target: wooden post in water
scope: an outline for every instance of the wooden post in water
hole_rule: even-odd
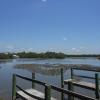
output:
[[[35,88],[35,84],[33,80],[32,82],[32,88],[34,89]],[[32,73],[32,78],[34,81],[35,77],[35,73]]]
[[[17,75],[13,74],[12,81],[12,100],[15,100],[16,98],[16,76]]]
[[[64,74],[63,69],[64,68],[61,68],[61,88],[64,88],[64,79],[63,72]],[[61,100],[64,100],[64,95],[62,91],[61,94]]]
[[[71,68],[71,79],[73,79],[73,68]]]
[[[99,99],[99,77],[97,73],[95,75],[95,83],[96,91],[95,89],[96,99],[100,100]]]
[[[45,89],[45,100],[51,100],[51,86],[46,84]]]
[[[69,91],[73,91],[73,83],[69,81],[68,84],[68,89]],[[70,95],[68,95],[68,100],[74,100],[74,97]]]

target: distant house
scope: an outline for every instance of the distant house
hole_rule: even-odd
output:
[[[19,56],[17,55],[13,55],[13,58],[19,58]]]

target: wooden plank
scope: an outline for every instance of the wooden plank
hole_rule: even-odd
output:
[[[84,65],[79,67],[73,67],[72,69],[74,70],[92,71],[92,72],[100,72],[100,68],[99,67],[97,67],[96,66],[94,67],[92,66],[90,67],[90,65]],[[84,66],[85,66],[85,67]]]
[[[45,96],[44,93],[41,92],[37,90],[33,89],[26,89],[25,91],[32,95],[35,95],[36,96],[44,99]],[[17,91],[17,94],[21,96],[27,100],[38,100],[34,98],[33,98],[21,91]],[[51,100],[58,100],[56,99],[52,97],[51,96]]]
[[[97,89],[96,88],[94,83],[87,82],[79,80],[71,79],[67,79],[69,80],[64,80],[64,84],[68,84],[68,82],[72,82],[74,85],[85,88],[93,90]],[[100,85],[99,86],[100,88]]]

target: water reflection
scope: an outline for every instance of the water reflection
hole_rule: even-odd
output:
[[[14,61],[12,60],[14,59],[2,59],[4,60],[0,59],[0,64],[4,64],[10,62]]]

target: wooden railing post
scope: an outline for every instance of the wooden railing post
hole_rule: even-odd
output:
[[[73,83],[69,81],[68,84],[68,89],[69,91],[73,91]],[[68,95],[68,100],[74,100],[74,97],[70,95]]]
[[[63,73],[63,68],[61,68],[61,88],[64,88],[64,75],[63,77],[64,71]],[[64,95],[62,91],[61,94],[61,100],[64,100]]]
[[[45,100],[51,100],[51,86],[46,84],[45,87]]]
[[[71,68],[71,79],[73,79],[73,68]]]
[[[96,99],[99,99],[99,77],[97,73],[95,75],[95,84],[96,90],[95,88]]]
[[[16,76],[17,75],[13,74],[12,81],[12,100],[15,100],[16,98]]]
[[[35,73],[32,73],[32,79],[33,81],[35,78]],[[35,84],[32,80],[32,87],[34,89],[35,88]]]

